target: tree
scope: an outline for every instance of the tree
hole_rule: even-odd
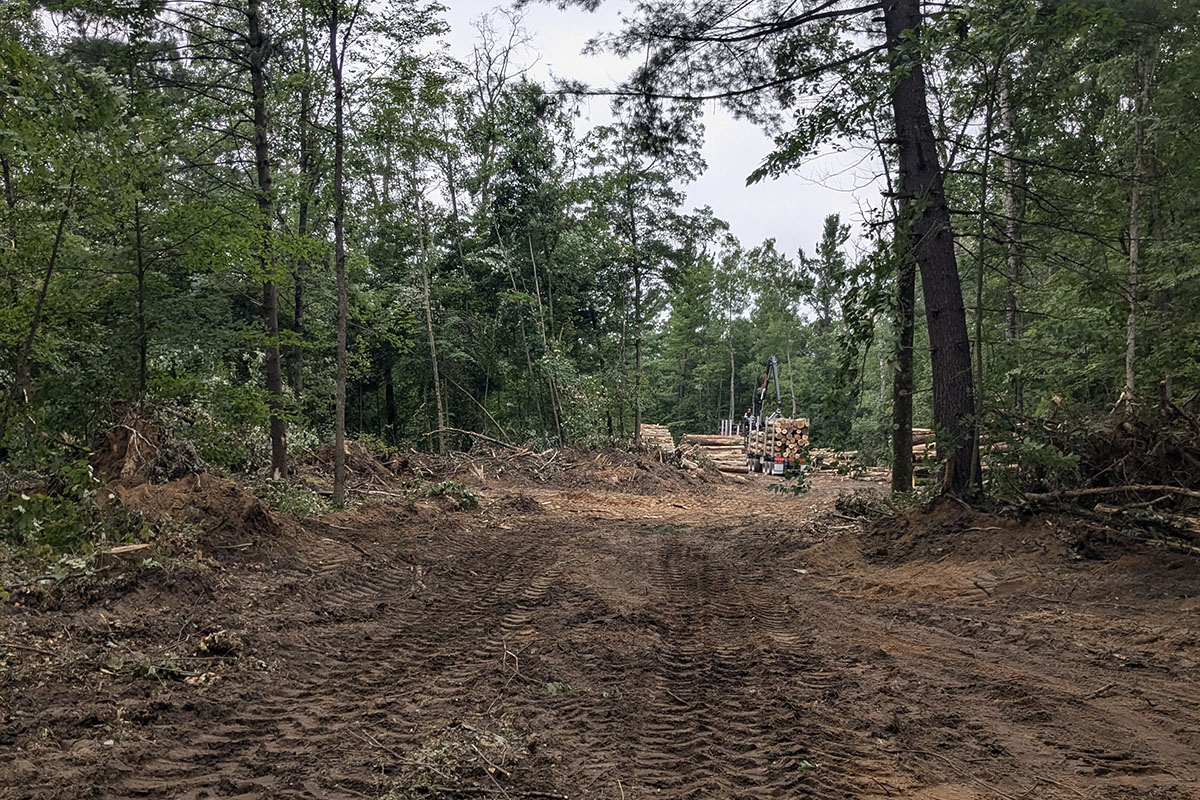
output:
[[[889,0],[883,8],[889,53],[894,69],[900,74],[891,91],[899,164],[898,174],[899,212],[908,239],[913,243],[911,251],[921,274],[932,360],[934,422],[948,434],[949,442],[939,438],[947,462],[942,486],[948,491],[961,492],[973,476],[978,478],[974,401],[971,371],[971,353],[948,205],[926,98],[924,70],[920,54],[921,11],[917,0]]]
[[[802,248],[799,254],[800,274],[800,289],[803,299],[816,311],[818,327],[824,332],[832,325],[836,314],[840,313],[840,297],[845,288],[848,273],[845,255],[842,249],[850,237],[850,226],[842,224],[838,214],[829,214],[824,221],[821,241],[817,245],[815,258],[807,257]]]
[[[808,94],[817,96],[816,106],[797,115],[797,126],[777,139],[779,146],[751,179],[786,171],[821,142],[839,134],[850,135],[872,105],[887,97],[891,105],[900,165],[898,187],[904,212],[912,217],[914,258],[922,274],[933,359],[934,421],[944,433],[943,451],[951,454],[942,484],[947,492],[965,491],[977,456],[966,444],[974,440],[974,405],[970,367],[970,349],[942,171],[926,102],[921,10],[917,0],[888,0],[842,9],[828,3],[800,9],[788,5],[781,13],[768,4],[740,5],[736,13],[725,3],[651,4],[619,34],[607,40],[617,53],[648,52],[644,65],[636,70],[621,93],[662,102],[714,99],[755,120],[775,119],[776,109],[796,107]],[[852,21],[883,8],[883,43],[861,47]],[[821,81],[834,73],[840,78],[833,91],[824,91]]]
[[[281,410],[283,389],[282,370],[279,341],[278,292],[276,283],[272,230],[275,210],[271,174],[271,158],[268,134],[266,76],[269,48],[262,21],[262,8],[260,0],[247,0],[248,57],[252,99],[254,156],[257,200],[261,238],[257,248],[259,264],[263,277],[263,313],[266,329],[266,386],[271,398],[270,430],[271,446],[271,474],[276,479],[284,478],[287,471],[286,429]]]
[[[351,32],[361,6],[361,2],[349,13],[343,32],[339,0],[332,0],[327,12],[329,36],[328,41],[328,61],[333,86],[334,134],[334,155],[332,181],[334,204],[334,245],[337,294],[336,329],[336,362],[334,468],[333,503],[338,506],[344,505],[346,476],[345,457],[345,420],[347,365],[347,337],[348,295],[346,273],[344,165],[345,140],[343,67]]]
[[[651,306],[658,302],[658,281],[671,250],[670,236],[675,208],[684,196],[674,187],[676,183],[692,180],[704,166],[698,151],[700,129],[695,105],[679,108],[679,117],[660,127],[656,117],[644,118],[638,109],[618,104],[616,110],[625,114],[615,125],[598,128],[592,135],[595,156],[592,163],[594,178],[592,195],[595,211],[606,219],[621,240],[625,279],[632,295],[628,324],[634,351],[633,427],[635,443],[641,439],[644,328]]]

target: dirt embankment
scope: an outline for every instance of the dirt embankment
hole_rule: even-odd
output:
[[[1183,556],[1081,538],[1042,518],[1017,524],[946,505],[864,525],[833,510],[833,498],[854,482],[820,475],[811,495],[787,497],[756,483],[663,474],[627,462],[551,473],[545,454],[524,456],[519,466],[496,459],[433,475],[484,485],[481,507],[472,510],[440,499],[392,502],[381,496],[355,510],[270,528],[221,483],[172,488],[159,503],[216,520],[209,540],[235,554],[196,580],[154,585],[57,611],[4,607],[0,671],[0,797],[351,797],[793,798],[1104,798],[1178,800],[1200,796],[1200,568]]]

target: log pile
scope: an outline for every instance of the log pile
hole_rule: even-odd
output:
[[[912,459],[914,464],[920,464],[927,461],[932,462],[937,460],[937,450],[933,429],[912,428]]]
[[[775,458],[793,459],[802,457],[809,442],[809,422],[807,418],[798,418],[794,419],[781,418],[767,421],[764,430],[751,432],[749,447],[751,451],[764,456],[772,453]]]
[[[643,423],[641,427],[641,445],[648,449],[659,449],[670,454],[674,454],[676,448],[672,435],[667,426]]]
[[[744,440],[742,436],[734,435],[719,435],[685,434],[680,441],[680,448],[684,455],[697,460],[707,459],[723,472],[745,473],[747,469]]]

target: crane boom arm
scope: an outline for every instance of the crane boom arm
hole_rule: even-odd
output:
[[[765,400],[768,385],[773,378],[776,398],[776,408],[773,416],[781,416],[782,406],[777,356],[772,355],[768,360],[757,398],[757,406],[754,410],[756,416],[761,417],[765,409]]]

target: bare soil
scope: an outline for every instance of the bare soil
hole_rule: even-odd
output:
[[[74,599],[18,596],[0,611],[0,798],[172,797],[314,798],[408,797],[735,798],[1113,798],[1200,798],[1200,563],[1184,556],[1085,537],[1042,517],[1015,524],[947,504],[864,525],[833,512],[835,494],[859,483],[819,476],[810,495],[771,494],[762,482],[660,479],[634,465],[616,481],[567,482],[476,472],[485,498],[479,510],[460,509],[449,497],[364,507],[298,523],[265,519],[229,484],[171,485],[166,503],[218,516],[207,569],[147,570],[113,590]]]

